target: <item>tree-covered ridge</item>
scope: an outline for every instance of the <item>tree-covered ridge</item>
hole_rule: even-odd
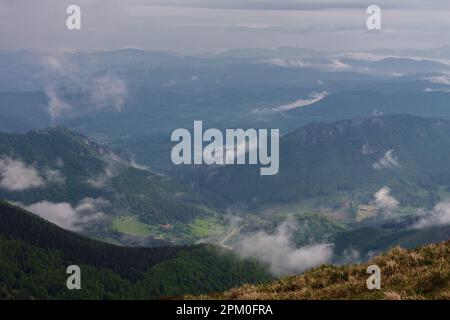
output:
[[[196,204],[202,201],[191,192],[168,177],[158,175],[143,169],[133,164],[131,160],[124,159],[111,152],[100,143],[90,140],[86,137],[68,130],[62,127],[53,128],[31,131],[25,134],[0,133],[0,158],[4,167],[18,164],[34,171],[40,180],[36,183],[27,185],[16,185],[3,179],[0,188],[0,198],[19,202],[25,206],[43,201],[49,201],[55,203],[70,203],[73,207],[86,198],[102,198],[110,204],[103,211],[115,215],[137,215],[144,221],[149,221],[153,223],[167,223],[175,221],[188,221],[197,215],[204,213]]]
[[[185,247],[137,248],[120,247],[88,239],[73,233],[61,229],[28,212],[5,203],[0,203],[0,299],[49,299],[64,298],[99,299],[150,299],[187,294],[198,294],[222,291],[234,286],[245,283],[255,283],[267,280],[271,278],[262,266],[252,261],[243,261],[231,253],[206,245]],[[82,271],[82,290],[69,291],[66,287],[66,267],[74,264],[79,265]]]
[[[373,199],[373,194],[383,186],[389,186],[394,196],[399,200],[401,205],[420,207],[430,207],[439,200],[438,187],[450,188],[450,171],[447,166],[450,155],[450,124],[448,120],[429,119],[406,115],[390,115],[340,121],[332,124],[310,124],[280,138],[280,170],[277,176],[260,176],[259,169],[253,166],[230,166],[218,168],[204,168],[203,172],[194,171],[192,175],[186,174],[186,180],[196,180],[199,188],[217,193],[227,199],[253,206],[258,206],[269,203],[291,203],[319,197],[329,198],[341,193],[351,193],[350,201],[367,203]]]

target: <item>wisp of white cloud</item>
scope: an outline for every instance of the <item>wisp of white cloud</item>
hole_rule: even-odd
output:
[[[399,201],[392,196],[390,194],[391,190],[389,187],[385,186],[375,193],[374,198],[375,198],[373,202],[381,211],[383,214],[388,215],[399,206]]]
[[[32,165],[27,165],[22,161],[18,159],[14,159],[6,156],[7,157],[0,158],[0,187],[9,191],[21,191],[29,189],[42,187],[45,185],[45,181],[41,176],[36,168]]]
[[[44,70],[43,77],[46,83],[45,89],[45,93],[47,97],[47,109],[53,121],[83,115],[92,112],[107,110],[112,110],[117,112],[121,112],[128,92],[125,82],[114,75],[109,74],[100,76],[92,79],[84,79],[80,72],[79,67],[73,61],[70,55],[65,53],[60,53],[46,55],[42,62]],[[77,91],[81,96],[80,105],[75,106],[65,100],[57,89],[60,85],[61,80],[65,86],[59,90],[67,87]]]
[[[269,114],[274,113],[285,112],[294,109],[303,107],[308,106],[317,102],[321,100],[327,96],[329,94],[325,91],[321,91],[323,92],[312,92],[309,97],[310,98],[304,99],[300,99],[288,104],[284,105],[277,106],[272,108],[258,108],[251,111],[251,113],[256,114]]]
[[[303,68],[308,67],[313,65],[310,64],[298,59],[286,59],[276,58],[273,58],[269,59],[265,59],[260,62],[262,63],[269,64],[281,67],[296,68]]]
[[[59,96],[58,92],[51,86],[45,88],[45,93],[47,97],[48,102],[47,103],[47,109],[49,113],[52,120],[54,121],[59,119],[63,117],[68,117],[72,115],[73,111],[72,105]]]
[[[111,107],[115,109],[116,111],[121,112],[124,104],[127,93],[127,87],[124,81],[116,77],[109,75],[94,79],[91,84],[90,89],[90,94],[91,100],[95,110],[102,110],[106,108]]]
[[[435,84],[450,85],[450,77],[445,75],[439,75],[441,76],[428,77],[424,79],[428,81]]]
[[[330,68],[334,70],[340,70],[338,71],[350,69],[351,67],[351,66],[345,63],[338,59],[334,59],[331,61]]]
[[[119,174],[119,172],[115,165],[112,163],[108,163],[105,167],[102,173],[95,177],[90,178],[87,180],[87,184],[94,188],[100,189],[105,187],[111,179]]]
[[[376,170],[380,170],[384,169],[389,168],[399,167],[399,165],[398,158],[393,154],[395,150],[390,150],[386,151],[384,155],[377,161],[371,166]]]
[[[66,178],[62,173],[60,170],[55,170],[47,168],[44,171],[45,180],[50,183],[57,184],[61,185],[65,183]]]

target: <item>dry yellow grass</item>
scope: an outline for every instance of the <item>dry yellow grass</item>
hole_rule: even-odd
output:
[[[393,300],[408,299],[450,299],[450,241],[442,243],[425,246],[412,250],[406,250],[399,247],[394,248],[364,264],[340,266],[325,265],[311,270],[301,275],[286,277],[268,284],[258,285],[245,285],[220,294],[196,297],[186,297],[190,299],[235,299],[239,300],[278,299],[385,299]],[[367,266],[377,264],[381,269],[381,290],[369,290],[366,285],[366,281],[369,276],[366,272]]]

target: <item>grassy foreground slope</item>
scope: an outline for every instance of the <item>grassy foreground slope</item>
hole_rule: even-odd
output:
[[[268,284],[258,285],[245,285],[220,294],[200,297],[204,299],[247,299],[251,300],[262,299],[450,299],[450,241],[424,246],[412,250],[407,250],[396,247],[364,264],[338,266],[324,265],[298,276],[290,276]],[[368,265],[378,265],[381,270],[381,290],[367,290],[366,281],[369,276],[366,272]]]

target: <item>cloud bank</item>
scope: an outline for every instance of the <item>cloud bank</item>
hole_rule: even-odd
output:
[[[319,244],[297,248],[294,245],[291,240],[294,229],[291,223],[291,227],[288,221],[279,226],[274,234],[269,234],[263,231],[244,237],[236,247],[237,252],[242,256],[248,258],[254,258],[264,263],[268,264],[272,273],[278,276],[282,275],[300,273],[308,269],[328,262],[331,260],[333,252],[331,244]]]
[[[78,0],[77,4],[87,13],[82,20],[82,31],[71,35],[63,24],[68,3],[64,1],[45,0],[33,1],[0,1],[0,50],[24,49],[42,51],[69,49],[77,51],[97,51],[130,47],[200,53],[211,51],[249,47],[271,48],[281,46],[291,46],[300,44],[305,47],[335,51],[337,42],[342,49],[355,50],[382,48],[425,48],[438,47],[447,44],[450,22],[448,18],[449,2],[443,0],[377,1],[377,5],[381,6],[387,29],[375,34],[367,34],[366,29],[366,9],[371,3],[361,0],[338,1],[334,0],[170,0],[130,0],[126,1],[112,0],[105,1]]]
[[[104,218],[105,216],[101,209],[109,205],[109,202],[100,198],[95,199],[91,198],[86,198],[82,200],[74,207],[70,204],[65,202],[59,203],[55,203],[47,201],[43,201],[26,206],[18,204],[23,208],[67,230],[76,231],[82,231],[89,223],[98,222]]]
[[[9,191],[24,191],[29,189],[40,188],[44,187],[48,184],[64,184],[66,179],[60,170],[56,169],[44,168],[41,173],[34,165],[28,165],[21,160],[6,156],[0,157],[0,187]]]
[[[439,226],[450,225],[450,201],[446,201],[436,204],[431,212],[422,213],[423,217],[413,226],[416,228],[424,228],[434,226]]]

